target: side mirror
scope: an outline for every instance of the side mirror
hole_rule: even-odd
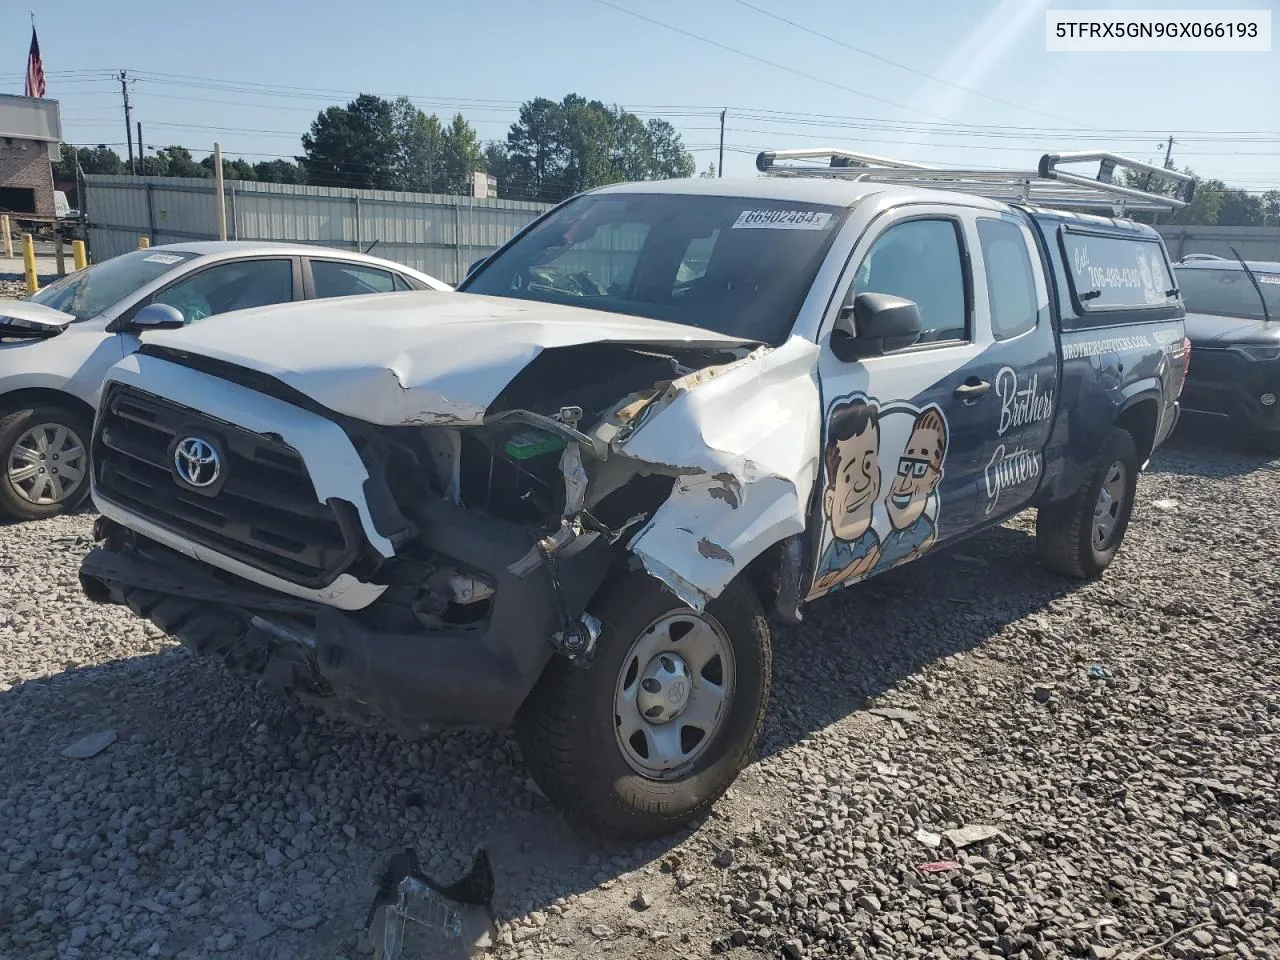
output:
[[[470,264],[467,270],[466,276],[469,277],[489,258],[486,257],[481,257]]]
[[[130,322],[130,326],[138,330],[175,329],[187,326],[184,315],[174,306],[162,303],[152,303],[144,306],[134,315]]]
[[[852,303],[843,307],[835,323],[831,339],[831,347],[838,359],[846,362],[866,357],[877,356],[915,344],[920,338],[923,328],[918,306],[914,301],[884,293],[863,293],[857,295]]]

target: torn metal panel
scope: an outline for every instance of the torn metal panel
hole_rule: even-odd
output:
[[[477,852],[470,870],[456,882],[445,886],[422,872],[415,850],[410,848],[391,858],[385,868],[365,925],[377,960],[442,960],[474,957],[486,942],[492,942],[493,926],[490,912],[494,889],[494,876],[487,853],[482,849]]]
[[[543,350],[580,344],[611,342],[682,348],[740,346],[745,340],[673,323],[549,303],[465,294],[442,293],[428,297],[337,298],[271,306],[268,318],[255,308],[227,315],[216,324],[201,324],[147,336],[157,345],[185,351],[267,374],[333,411],[378,425],[479,425],[496,397]]]
[[[673,383],[640,414],[640,424],[627,439],[615,441],[616,450],[643,469],[678,474],[672,494],[628,544],[648,570],[696,609],[700,609],[765,549],[804,530],[808,504],[817,470],[821,405],[814,373],[818,347],[795,337],[775,350],[761,349],[741,361],[698,371]]]
[[[576,444],[566,444],[560,459],[560,467],[564,476],[565,488],[565,504],[563,513],[565,517],[572,517],[579,513],[584,507],[588,482],[588,476],[582,461],[582,451]]]

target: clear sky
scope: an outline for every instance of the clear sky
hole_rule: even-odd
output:
[[[137,76],[130,94],[149,149],[179,143],[201,157],[219,140],[225,154],[253,160],[300,153],[299,137],[319,109],[362,92],[411,96],[426,112],[463,113],[485,140],[503,138],[522,100],[576,93],[675,123],[702,170],[715,160],[720,108],[727,108],[726,173],[749,174],[758,149],[790,146],[845,146],[883,155],[944,163],[1027,168],[1045,151],[1105,147],[1140,159],[1163,160],[1164,138],[1174,135],[1174,163],[1249,189],[1280,189],[1280,38],[1271,53],[1087,54],[1045,52],[1045,8],[1133,9],[1139,0],[680,0],[517,0],[355,3],[335,0],[128,4],[64,0],[34,3],[50,97],[61,100],[65,138],[77,144],[112,143],[124,155],[119,69]],[[30,35],[28,4],[0,1],[0,90],[20,93]],[[1150,8],[1271,8],[1275,30],[1277,0],[1163,0]],[[619,7],[678,28],[697,39],[621,11]],[[830,40],[772,18],[752,6],[792,21]]]

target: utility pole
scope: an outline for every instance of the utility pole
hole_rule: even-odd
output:
[[[1168,138],[1164,165],[1165,169],[1172,169],[1173,166],[1171,157],[1172,147],[1174,143],[1174,139],[1171,134]]]
[[[138,168],[139,172],[145,172],[144,159],[144,153],[141,122],[137,121],[136,125],[137,135],[137,150]]]
[[[127,73],[122,70],[119,75],[121,84],[124,110],[130,172],[136,174],[137,170],[134,163],[133,142],[133,126],[131,116],[131,105],[129,99]]]
[[[214,166],[216,218],[219,240],[223,241],[227,240],[227,230],[222,157],[219,143],[214,143]]]
[[[717,169],[717,177],[723,177],[725,119],[727,110],[721,109],[720,118],[719,159]]]

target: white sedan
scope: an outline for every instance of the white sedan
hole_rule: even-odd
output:
[[[94,410],[103,376],[111,365],[140,346],[139,334],[149,328],[180,326],[232,311],[292,301],[417,290],[450,291],[448,284],[402,265],[357,253],[296,244],[237,241],[169,244],[128,253],[64,277],[23,301],[0,301],[0,515],[17,520],[52,516],[79,505],[89,492],[88,447]]]

